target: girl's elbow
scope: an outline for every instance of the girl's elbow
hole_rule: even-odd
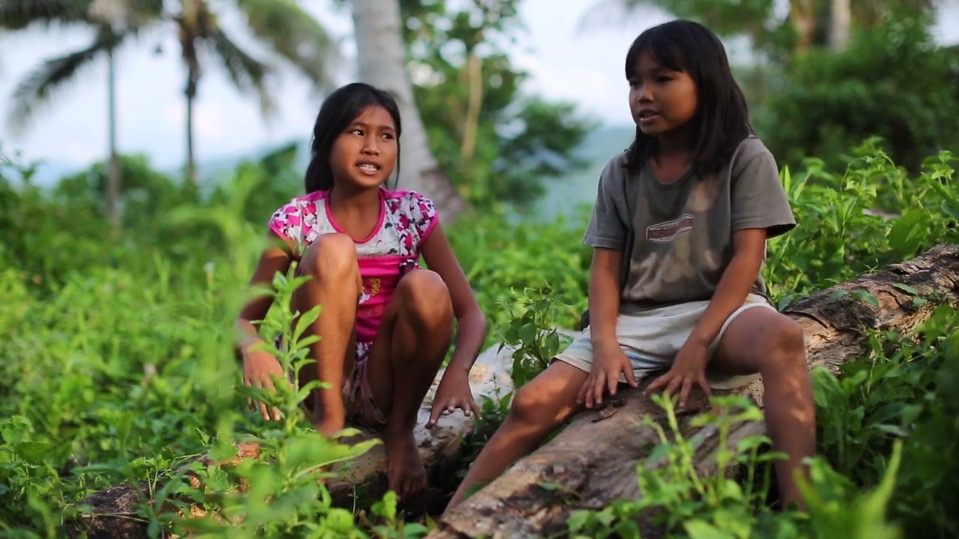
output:
[[[460,323],[468,322],[470,326],[474,327],[476,331],[485,335],[488,328],[487,320],[485,315],[478,305],[475,305],[466,310],[459,318]]]

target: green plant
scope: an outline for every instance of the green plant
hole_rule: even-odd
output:
[[[683,436],[672,399],[653,394],[652,400],[664,410],[668,432],[654,419],[646,417],[642,423],[658,432],[660,442],[649,454],[645,462],[636,466],[638,486],[642,496],[636,500],[617,500],[600,511],[578,511],[572,514],[567,524],[573,537],[640,537],[641,530],[636,518],[642,515],[668,536],[711,537],[749,537],[760,528],[766,529],[774,514],[764,505],[769,486],[769,462],[781,457],[778,453],[760,451],[771,443],[765,436],[746,437],[730,449],[727,442],[731,428],[742,422],[762,420],[762,413],[750,400],[740,397],[716,397],[710,402],[715,412],[698,415],[689,424],[695,428],[710,425],[718,431],[719,445],[713,458],[719,473],[704,476],[694,465],[694,457],[702,439],[696,435],[688,439]],[[782,534],[784,530],[795,529],[802,520],[790,513],[783,513],[776,519],[782,537],[797,537],[795,532]],[[746,479],[743,486],[726,471],[738,467]]]
[[[501,346],[510,345],[516,347],[512,355],[513,361],[511,375],[515,387],[521,387],[545,369],[556,355],[571,341],[571,337],[560,332],[556,325],[556,320],[559,315],[559,308],[555,305],[550,286],[539,289],[525,289],[516,306],[504,306],[512,317],[504,333],[504,342]]]
[[[836,173],[819,159],[806,159],[806,172],[794,173],[788,168],[782,169],[781,178],[797,221],[797,227],[788,233],[770,240],[764,275],[779,306],[783,308],[796,298],[894,262],[907,259],[941,241],[959,241],[955,218],[949,214],[950,200],[957,198],[956,191],[949,183],[954,176],[953,155],[944,151],[928,161],[922,172],[912,177],[877,146],[875,140],[869,140],[853,151],[856,156],[843,173]],[[938,192],[944,199],[942,212],[928,211],[928,199]]]

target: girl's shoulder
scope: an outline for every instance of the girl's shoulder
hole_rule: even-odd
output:
[[[281,211],[285,208],[302,208],[302,207],[314,205],[318,202],[324,201],[328,195],[328,191],[315,191],[303,195],[294,197],[280,208]]]
[[[615,170],[625,170],[628,164],[631,146],[619,152],[612,156],[607,162],[604,170],[614,171]]]
[[[436,212],[434,203],[430,198],[418,192],[410,190],[391,190],[383,189],[383,195],[387,205],[390,210],[395,212],[416,211],[426,214],[430,217],[434,216]]]
[[[383,188],[382,191],[386,200],[402,200],[425,201],[433,202],[428,197],[416,191],[399,189],[393,190]]]
[[[602,173],[602,177],[624,177],[627,175],[629,162],[629,148],[616,154],[609,158],[604,167]]]
[[[431,199],[415,191],[405,190],[382,190],[387,211],[398,230],[415,230],[424,241],[439,222],[437,209]]]
[[[763,155],[773,156],[771,152],[761,140],[756,135],[749,135],[740,142],[733,154],[732,161],[739,161],[746,162],[758,156]]]

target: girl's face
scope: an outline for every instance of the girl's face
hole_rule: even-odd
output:
[[[359,114],[334,141],[330,154],[330,164],[335,186],[346,184],[361,189],[375,188],[387,181],[395,168],[398,150],[395,126],[392,117],[386,109],[378,105],[370,105]]]
[[[681,133],[688,127],[691,120],[695,117],[698,106],[697,88],[695,82],[689,74],[683,71],[674,71],[662,65],[648,51],[641,54],[629,80],[629,103],[632,116],[639,129],[648,136],[661,136]]]

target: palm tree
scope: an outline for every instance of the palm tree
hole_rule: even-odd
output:
[[[266,86],[266,80],[272,69],[268,65],[242,49],[225,32],[206,0],[179,0],[179,12],[169,16],[176,26],[181,55],[188,75],[183,92],[186,98],[187,146],[186,175],[191,182],[196,183],[193,128],[193,112],[197,89],[202,73],[201,50],[206,49],[226,70],[231,80],[239,91],[252,91],[257,95],[264,115],[271,114],[274,105]],[[289,63],[317,87],[324,88],[331,84],[330,65],[335,56],[335,47],[323,27],[294,2],[269,0],[236,0],[236,4],[246,14],[250,30],[262,41],[270,45],[275,55]]]
[[[55,91],[71,81],[83,69],[101,57],[105,57],[108,64],[108,100],[109,168],[106,199],[106,214],[115,223],[119,223],[120,215],[118,201],[121,181],[116,148],[116,113],[114,52],[125,39],[136,33],[144,22],[157,14],[162,6],[162,0],[139,2],[136,10],[126,9],[125,0],[24,0],[0,4],[0,27],[17,30],[25,28],[33,23],[49,25],[55,23],[92,25],[96,31],[92,43],[83,49],[55,58],[48,59],[19,83],[12,97],[13,104],[8,121],[12,130],[22,131],[39,106],[47,102]]]
[[[72,81],[77,73],[102,56],[108,61],[110,146],[111,163],[106,196],[107,215],[118,221],[119,171],[116,157],[115,100],[113,54],[123,41],[147,26],[174,25],[187,73],[187,81],[184,91],[187,101],[187,178],[196,182],[193,131],[193,107],[202,71],[201,61],[203,48],[225,68],[233,83],[242,91],[253,90],[258,95],[262,110],[268,114],[273,105],[264,83],[269,70],[265,62],[253,58],[225,34],[205,0],[180,0],[178,13],[164,12],[164,0],[21,0],[17,2],[0,2],[0,28],[21,29],[35,22],[49,24],[57,22],[94,26],[96,33],[93,43],[84,49],[46,61],[21,82],[13,96],[14,105],[9,118],[12,129],[23,128],[39,106],[51,98],[55,90]],[[235,4],[246,16],[253,34],[320,88],[329,85],[330,62],[335,58],[335,47],[323,28],[291,0],[235,0]]]
[[[397,100],[403,122],[402,167],[400,180],[406,188],[419,191],[430,197],[441,210],[446,220],[450,221],[465,208],[465,202],[440,168],[429,147],[426,132],[414,98],[412,85],[406,69],[406,55],[403,41],[399,0],[352,0],[352,15],[354,22],[359,68],[359,79],[391,92]]]

